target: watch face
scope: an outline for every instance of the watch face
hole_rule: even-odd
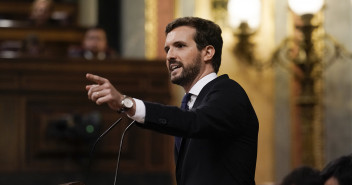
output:
[[[133,104],[133,103],[132,99],[128,98],[127,98],[123,100],[123,105],[127,108],[132,108]]]

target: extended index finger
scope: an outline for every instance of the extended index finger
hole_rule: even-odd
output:
[[[87,72],[86,77],[87,79],[96,83],[100,85],[101,84],[105,83],[105,82],[108,80],[104,78],[97,75],[92,74],[88,73]]]

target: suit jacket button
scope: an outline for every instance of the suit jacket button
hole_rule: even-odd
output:
[[[160,118],[159,120],[159,124],[160,123],[163,125],[167,124],[167,120],[162,118]]]

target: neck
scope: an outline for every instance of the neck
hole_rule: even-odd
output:
[[[193,81],[190,82],[192,83],[187,84],[182,86],[187,94],[193,86],[201,79],[206,76],[209,75],[209,74],[215,72],[212,70],[210,71],[205,71],[201,74],[196,77]]]

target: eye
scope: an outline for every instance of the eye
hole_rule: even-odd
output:
[[[169,49],[169,47],[165,47],[164,49],[165,53],[168,53]]]
[[[181,43],[177,43],[176,46],[178,48],[183,48],[185,45]]]

